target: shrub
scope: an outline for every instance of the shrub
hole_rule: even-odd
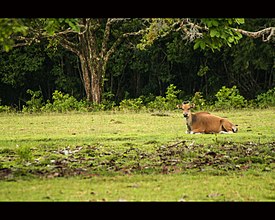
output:
[[[190,102],[195,104],[195,108],[196,110],[200,110],[204,107],[206,106],[206,101],[203,97],[201,93],[202,92],[196,92],[192,98],[191,100],[192,101]]]
[[[0,105],[0,113],[3,112],[9,113],[13,111],[16,111],[12,109],[12,107],[4,105],[5,106]]]
[[[176,90],[176,86],[172,84],[170,84],[167,88],[165,97],[160,96],[156,96],[154,101],[149,102],[147,107],[151,110],[155,110],[157,109],[162,111],[165,110],[172,110],[176,108],[176,105],[180,103],[180,101],[177,97],[177,95],[182,91],[180,90]]]
[[[167,97],[165,97],[167,105],[166,104],[167,110],[171,110],[175,109],[176,105],[181,101],[177,98],[177,95],[182,91],[180,90],[176,90],[176,86],[172,84],[171,84],[167,87],[166,96]]]
[[[275,106],[275,86],[273,89],[269,89],[266,93],[263,93],[257,96],[255,100],[257,106],[261,108],[272,107],[270,106]]]
[[[216,100],[214,105],[216,109],[228,109],[237,108],[241,108],[246,106],[247,102],[244,97],[240,95],[239,91],[236,86],[231,87],[233,88],[228,88],[224,86],[216,93],[217,102]]]
[[[32,113],[33,112],[37,112],[41,111],[42,106],[44,105],[43,102],[42,92],[40,90],[36,91],[33,91],[29,89],[26,92],[31,95],[31,99],[27,101],[26,100],[26,105],[23,105],[22,113],[23,112],[28,112]]]
[[[122,110],[128,110],[137,112],[142,109],[143,105],[144,107],[142,99],[139,97],[140,98],[130,99],[125,99],[120,102],[119,109]]]
[[[161,96],[156,96],[154,100],[154,101],[149,102],[147,106],[149,110],[153,111],[154,110],[158,110],[162,111],[167,109],[168,107],[167,108],[166,98]]]
[[[53,103],[49,103],[51,102],[48,100],[46,105],[41,108],[44,111],[63,112],[74,111],[72,110],[79,111],[87,111],[86,104],[86,102],[84,101],[77,101],[75,97],[68,95],[70,94],[64,94],[61,92],[57,90],[55,90],[52,95]]]
[[[114,100],[113,100],[115,96],[112,92],[106,92],[102,94],[103,98],[102,96],[102,101],[100,105],[100,109],[103,110],[112,110],[114,108],[115,104],[116,104]]]

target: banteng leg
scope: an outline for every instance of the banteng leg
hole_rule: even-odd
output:
[[[236,133],[238,129],[230,122],[226,119],[222,119],[221,121],[222,129],[219,133],[234,133],[232,132]]]
[[[190,134],[204,134],[205,133],[204,130],[200,129],[192,129],[194,130],[190,131]]]

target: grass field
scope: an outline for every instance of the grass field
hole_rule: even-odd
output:
[[[225,134],[195,135],[185,134],[186,129],[185,122],[180,111],[170,112],[164,114],[108,112],[86,113],[50,114],[0,114],[0,201],[275,201],[275,131],[275,108],[262,110],[253,109],[216,112],[211,113],[226,117],[239,126],[239,132],[235,134]]]

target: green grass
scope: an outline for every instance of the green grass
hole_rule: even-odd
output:
[[[20,143],[36,142],[37,143],[53,143],[55,144],[62,141],[62,145],[67,144],[74,144],[93,143],[97,142],[100,143],[117,144],[117,142],[137,141],[137,143],[142,143],[147,140],[155,140],[166,141],[170,139],[174,139],[176,136],[180,137],[183,131],[182,123],[174,124],[177,115],[172,115],[169,117],[162,118],[151,116],[148,114],[137,114],[131,113],[127,114],[97,113],[91,113],[87,114],[72,114],[36,115],[12,115],[1,117],[1,122],[3,125],[0,131],[2,145],[14,144],[15,142]],[[159,129],[157,128],[162,125],[163,129]]]
[[[166,143],[170,141],[183,140],[194,141],[197,143],[212,143],[217,140],[224,141],[233,141],[238,142],[251,141],[270,142],[274,140],[274,133],[275,109],[269,109],[267,110],[242,110],[231,112],[217,112],[216,114],[228,117],[230,120],[239,125],[239,133],[232,135],[226,135],[222,134],[216,135],[191,135],[185,134],[186,129],[185,122],[180,112],[174,113],[170,113],[166,116],[161,117],[153,116],[149,113],[100,113],[66,114],[20,115],[8,115],[2,114],[0,117],[1,121],[0,134],[0,143],[1,147],[15,147],[16,144],[52,144],[60,146],[93,143],[101,143],[111,145],[119,145],[122,143],[128,143],[143,144],[147,142],[153,142]]]
[[[110,112],[54,114],[0,114],[0,201],[141,201],[275,201],[275,177],[274,173],[275,143],[275,108],[261,110],[237,110],[212,113],[225,117],[239,125],[239,132],[235,134],[223,134],[195,135],[185,134],[186,128],[185,122],[180,111],[169,112],[164,116],[160,116],[149,113],[132,113]]]
[[[47,179],[40,179],[20,180],[13,182],[2,182],[0,190],[1,200],[10,201],[275,201],[275,189],[274,174],[262,173],[258,175],[250,173],[246,174],[232,174],[228,176],[198,175],[173,174],[171,175],[146,175],[108,176],[94,176],[85,179],[76,177]]]

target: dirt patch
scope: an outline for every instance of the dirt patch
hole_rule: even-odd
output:
[[[145,147],[125,146],[119,149],[110,146],[96,145],[88,145],[59,148],[38,147],[21,151],[2,150],[0,156],[1,156],[0,171],[0,179],[7,179],[13,177],[31,175],[49,178],[80,175],[88,176],[93,175],[101,175],[113,173],[122,173],[126,174],[135,173],[161,173],[165,174],[178,172],[201,171],[210,170],[220,172],[254,169],[260,169],[264,171],[270,171],[274,169],[275,155],[275,142],[269,143],[237,143],[229,142],[210,145],[196,144],[192,142],[183,140],[175,143],[165,145],[157,146],[153,150],[147,151]]]

